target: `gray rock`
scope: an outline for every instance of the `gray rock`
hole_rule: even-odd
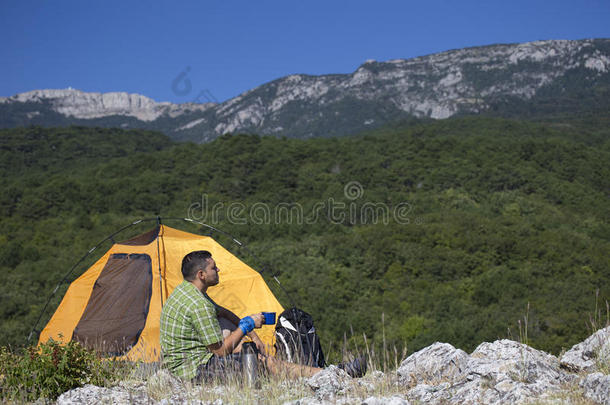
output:
[[[469,364],[469,374],[490,375],[495,378],[508,377],[512,380],[528,384],[542,383],[544,385],[558,384],[564,382],[567,377],[560,367],[558,359],[554,356],[514,341],[505,339],[489,343],[485,342],[478,346],[471,355],[471,360]]]
[[[337,398],[335,399],[331,402],[326,402],[325,405],[348,405],[359,404],[363,401],[362,400],[358,398],[352,397],[346,396],[348,397]]]
[[[581,371],[592,372],[597,370],[597,360],[610,361],[610,326],[596,332],[584,341],[575,345],[560,358],[561,365],[573,371]],[[600,354],[602,358],[599,358]]]
[[[313,397],[306,397],[296,400],[288,401],[283,403],[283,405],[322,405],[323,403],[321,400]]]
[[[452,381],[463,377],[463,373],[468,363],[469,358],[468,354],[461,350],[454,348],[451,344],[437,342],[413,354],[403,361],[397,371],[401,383],[405,385],[411,385],[423,383],[434,385],[447,380]]]
[[[451,393],[448,389],[452,386],[447,382],[437,385],[419,384],[407,393],[407,399],[428,404],[445,403],[451,399]]]
[[[287,402],[284,402],[283,405],[350,405],[355,404],[361,402],[355,398],[344,397],[346,398],[330,398],[326,400],[312,397],[305,397],[300,399]]]
[[[471,404],[490,404],[521,403],[561,389],[560,385],[573,379],[560,369],[558,358],[511,340],[499,340],[492,343],[482,343],[470,356],[450,345],[437,343],[416,353],[405,360],[398,371],[402,383],[416,386],[407,393],[408,400],[428,403]]]
[[[331,365],[306,380],[307,385],[316,392],[316,398],[330,398],[349,389],[351,385],[352,378],[344,371],[333,365]]]
[[[396,395],[391,397],[370,397],[366,399],[362,402],[362,405],[409,405],[409,401]]]
[[[222,399],[217,399],[211,402],[205,402],[198,400],[188,399],[184,397],[178,396],[172,396],[174,397],[163,399],[156,404],[161,405],[223,405],[224,403]]]
[[[586,397],[592,400],[605,405],[610,405],[610,376],[599,372],[588,375],[581,381],[580,386],[583,390]]]
[[[471,355],[471,360],[468,366],[468,381],[455,389],[454,403],[485,403],[489,404],[520,403],[539,397],[548,392],[561,390],[561,385],[571,379],[560,369],[558,358],[520,343],[509,340],[500,340],[492,343],[482,343]]]
[[[97,404],[123,404],[127,405],[132,404],[148,404],[153,402],[143,391],[131,391],[119,387],[109,388],[100,387],[87,384],[88,385],[68,391],[62,394],[56,401],[56,405]]]

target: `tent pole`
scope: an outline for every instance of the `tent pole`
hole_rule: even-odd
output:
[[[160,263],[160,244],[159,239],[163,237],[162,235],[161,228],[161,217],[159,216],[157,217],[157,221],[159,228],[159,233],[156,239],[157,239],[157,245],[158,261],[159,283],[160,287],[159,294],[160,292],[161,307],[163,307],[163,298],[162,271]]]

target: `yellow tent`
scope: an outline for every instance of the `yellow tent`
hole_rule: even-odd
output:
[[[160,224],[155,229],[126,241],[117,243],[82,275],[71,284],[58,308],[40,335],[39,342],[45,342],[51,338],[57,341],[65,342],[75,339],[106,354],[134,361],[154,362],[160,360],[159,323],[162,305],[176,286],[182,282],[181,263],[184,255],[197,250],[206,250],[211,253],[219,268],[220,284],[208,289],[208,294],[216,303],[227,308],[240,317],[263,311],[281,313],[283,309],[259,273],[241,261],[210,237],[197,235],[177,230]],[[272,347],[274,343],[274,325],[266,325],[256,331],[267,346]]]

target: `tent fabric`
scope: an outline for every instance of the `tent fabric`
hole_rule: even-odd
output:
[[[45,342],[51,339],[61,342],[66,342],[76,339],[107,354],[133,361],[155,362],[160,360],[159,324],[162,305],[176,286],[182,282],[181,265],[183,257],[192,251],[209,250],[218,265],[220,282],[217,286],[210,287],[207,292],[216,303],[231,310],[240,318],[261,311],[281,313],[283,309],[259,273],[240,260],[210,237],[197,235],[160,225],[155,229],[124,242],[116,243],[95,263],[70,285],[59,306],[40,335],[39,342]],[[274,325],[265,325],[256,331],[266,346],[272,348],[275,342]]]
[[[120,242],[119,244],[124,245],[147,245],[156,240],[159,234],[160,226],[158,226],[153,229],[149,231],[128,240]]]
[[[78,324],[74,330],[73,339],[87,347],[95,349],[104,354],[122,354],[135,344],[145,326],[152,292],[152,277],[151,258],[146,254],[133,254],[112,254],[94,285],[92,292],[84,312]]]

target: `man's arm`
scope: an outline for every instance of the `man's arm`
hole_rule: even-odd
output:
[[[222,357],[232,353],[234,349],[240,342],[244,334],[241,328],[237,327],[230,335],[221,342],[217,342],[211,345],[207,346],[209,350],[217,356]],[[262,313],[258,313],[250,316],[254,321],[254,328],[261,328],[264,318]],[[240,321],[238,317],[236,325],[238,325]],[[250,333],[254,333],[256,335],[252,330]]]
[[[241,340],[244,335],[242,330],[240,328],[236,328],[233,332],[222,341],[216,343],[212,345],[207,346],[210,351],[217,356],[222,357],[232,353],[235,348],[239,344]]]
[[[212,301],[216,305],[217,313],[218,317],[224,317],[236,326],[238,326],[240,318],[236,316],[233,312],[217,304]],[[266,349],[263,343],[255,331],[251,331],[246,335],[251,338],[261,353],[266,354]],[[240,337],[237,342],[236,346],[242,338]],[[226,340],[231,337],[231,336],[235,331],[233,332]],[[238,330],[239,328],[235,329]]]

